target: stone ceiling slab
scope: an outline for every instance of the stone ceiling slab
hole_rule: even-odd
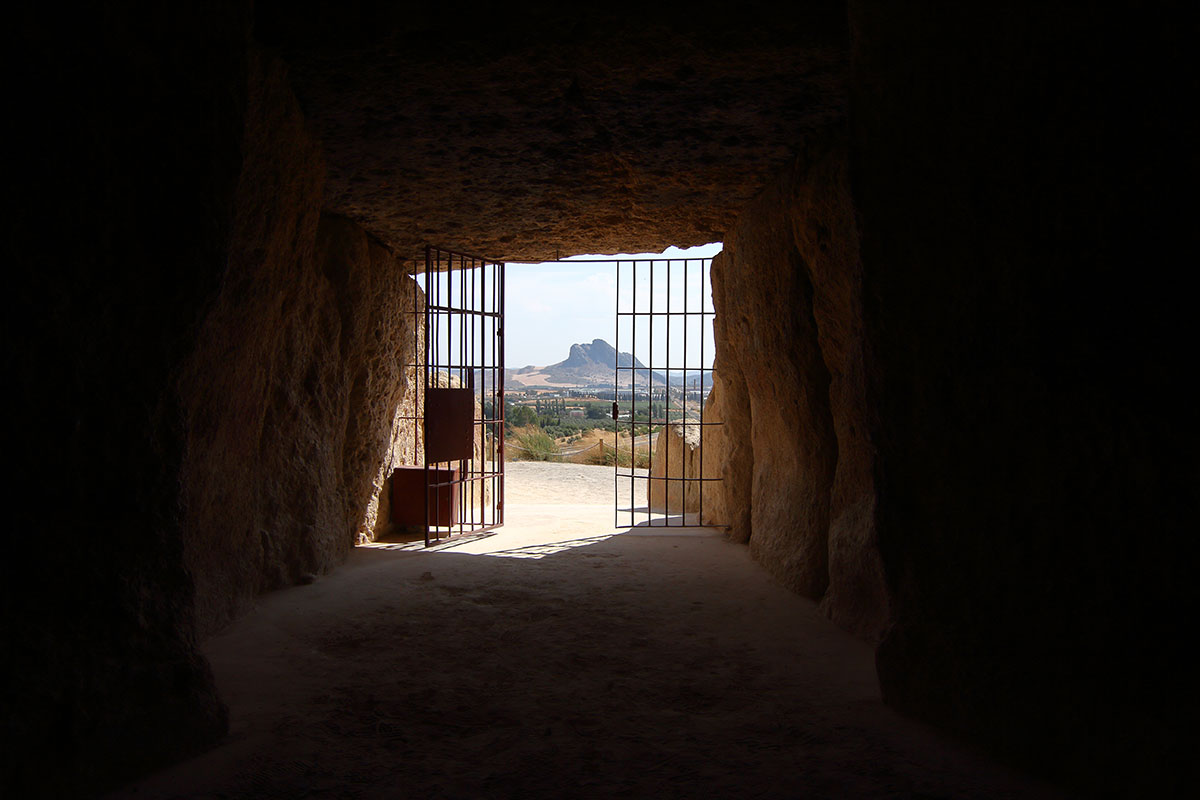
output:
[[[570,254],[653,251],[720,240],[739,210],[788,160],[808,132],[839,122],[844,112],[847,55],[843,14],[829,13],[825,3],[786,18],[764,14],[735,19],[709,8],[680,18],[661,10],[590,18],[585,11],[560,10],[470,19],[446,12],[437,18],[398,16],[383,11],[346,18],[281,19],[268,2],[260,12],[259,36],[278,47],[292,67],[292,80],[309,120],[323,143],[328,168],[325,207],[357,221],[405,258],[415,258],[427,242],[506,260],[542,260]]]

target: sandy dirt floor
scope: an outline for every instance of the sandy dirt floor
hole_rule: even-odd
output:
[[[836,628],[808,601],[782,588],[749,558],[747,549],[706,528],[614,530],[611,469],[573,464],[509,464],[507,525],[497,534],[426,549],[409,543],[358,547],[345,565],[313,584],[265,595],[254,610],[204,645],[231,716],[231,733],[218,748],[116,792],[118,798],[849,798],[1054,797],[1056,793],[889,711],[880,701],[871,647]]]

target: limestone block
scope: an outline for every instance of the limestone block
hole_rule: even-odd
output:
[[[428,34],[426,12],[350,15],[338,6],[301,15],[285,3],[263,3],[255,7],[260,26],[278,31],[311,122],[323,142],[329,166],[326,207],[356,219],[404,257],[416,257],[429,241],[459,244],[488,258],[535,262],[573,253],[657,252],[667,243],[682,246],[719,241],[741,209],[787,161],[797,134],[844,113],[845,12],[813,11],[822,4],[794,3],[782,14],[773,8],[728,10],[640,3],[635,14],[595,14],[573,4],[508,6],[495,18],[453,11],[447,29],[480,45],[464,60],[455,48],[412,48]],[[331,80],[329,53],[308,43],[361,27],[337,52],[337,80]]]
[[[700,513],[702,523],[724,526],[724,495],[719,482],[723,465],[724,434],[720,424],[720,411],[717,403],[718,391],[714,386],[705,402],[703,427],[698,419],[687,423],[679,422],[664,426],[656,441],[649,474],[648,499],[650,510],[672,515]]]
[[[863,347],[861,282],[857,229],[849,192],[844,147],[835,131],[812,138],[793,165],[748,206],[726,238],[724,252],[714,261],[712,274],[716,312],[717,378],[724,404],[723,492],[734,539],[749,540],[752,553],[786,585],[821,602],[823,610],[839,624],[870,640],[878,637],[889,620],[889,603],[875,533],[875,493]]]
[[[201,636],[214,632],[248,605],[257,593],[327,571],[344,557],[359,535],[373,529],[386,461],[404,457],[413,447],[398,431],[405,399],[410,396],[412,351],[422,342],[412,312],[417,286],[397,258],[350,220],[321,212],[322,159],[307,129],[280,62],[256,55],[252,62],[242,173],[236,194],[230,255],[219,293],[200,329],[199,340],[178,382],[187,434],[181,478],[185,559],[195,585],[196,619]]]

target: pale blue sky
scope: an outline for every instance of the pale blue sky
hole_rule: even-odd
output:
[[[507,368],[519,368],[528,365],[545,366],[566,359],[571,344],[603,339],[614,345],[617,280],[616,270],[612,264],[574,264],[558,262],[541,264],[506,264],[505,359]],[[578,256],[577,259],[682,258],[708,258],[721,250],[721,243],[683,249],[672,247],[659,254],[624,254],[613,256]],[[676,277],[667,298],[663,265],[654,288],[654,311],[664,310],[669,299],[672,310],[683,310],[683,288]],[[689,310],[696,311],[701,301],[711,311],[711,299],[706,275],[703,282],[705,290],[702,298],[697,264],[688,279]],[[638,310],[647,310],[649,269],[639,267]],[[688,344],[688,362],[700,358],[700,335],[696,327]],[[629,308],[630,268],[627,264],[622,274],[623,311]],[[670,363],[682,366],[678,354],[682,328],[676,327]],[[711,330],[704,333],[704,366],[712,366]],[[622,330],[621,351],[629,351],[632,328]],[[637,356],[645,362],[648,356],[639,344]],[[664,326],[655,335],[662,343],[666,330]],[[666,357],[664,350],[653,355],[656,362]],[[639,331],[639,340],[645,342],[647,329]]]

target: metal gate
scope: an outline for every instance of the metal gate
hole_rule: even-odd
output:
[[[615,466],[615,526],[621,528],[648,525],[656,526],[719,525],[724,522],[709,519],[704,506],[712,507],[712,493],[720,482],[715,454],[704,455],[705,432],[721,422],[706,418],[705,408],[713,380],[714,318],[709,279],[710,258],[661,258],[616,261],[616,355],[613,413],[616,426],[612,456]]]
[[[424,298],[414,291],[414,351],[417,361],[413,366],[421,389],[413,418],[414,452],[420,454],[422,466],[412,470],[412,515],[423,528],[426,546],[447,536],[487,531],[504,523],[504,263],[427,246],[423,280]],[[424,343],[416,337],[423,328]]]

